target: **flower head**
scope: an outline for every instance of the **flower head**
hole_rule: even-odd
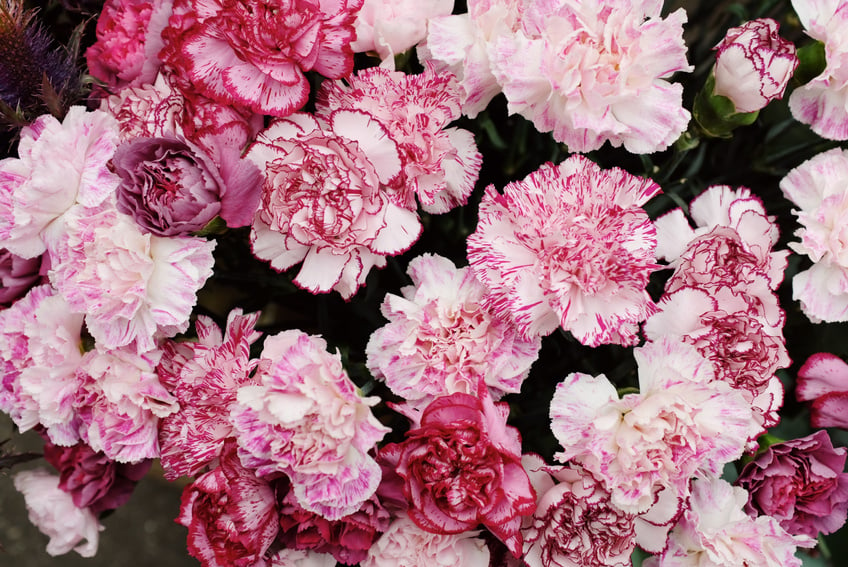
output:
[[[816,428],[837,427],[848,429],[848,365],[838,357],[829,353],[818,353],[811,356],[799,370],[796,385],[796,396],[799,401],[812,401],[810,418],[812,426]]]

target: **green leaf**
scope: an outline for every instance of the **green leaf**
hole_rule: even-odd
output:
[[[799,59],[799,63],[793,76],[793,82],[799,86],[807,83],[822,73],[826,67],[826,58],[825,47],[823,43],[819,41],[815,41],[797,49],[796,53]]]

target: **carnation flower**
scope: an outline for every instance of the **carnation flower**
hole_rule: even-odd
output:
[[[84,557],[93,557],[96,553],[99,540],[99,533],[103,528],[89,509],[76,507],[71,496],[59,488],[60,478],[42,469],[22,471],[14,475],[13,479],[15,488],[24,495],[30,522],[50,538],[46,550],[50,556],[62,555],[72,550]]]
[[[183,490],[180,512],[176,522],[188,528],[187,544],[189,553],[201,562],[202,567],[221,567],[240,566],[263,567],[267,565],[263,557],[275,539],[278,529],[274,493],[267,481],[256,477],[253,472],[242,466],[236,454],[235,445],[232,441],[223,452],[218,466],[200,476]]]
[[[848,24],[848,4],[840,1],[802,0],[792,0],[792,4],[808,36],[824,44],[826,66],[823,72],[809,82],[793,91],[789,99],[789,107],[794,119],[810,126],[813,131],[825,138],[833,140],[848,140],[848,64],[845,59],[848,52],[845,31]]]
[[[23,258],[4,249],[0,249],[0,307],[8,307],[16,300],[25,295],[33,287],[47,282],[46,274],[49,264],[49,258],[45,255],[32,258]]]
[[[325,128],[309,115],[299,114],[287,119],[278,120],[260,134],[246,156],[265,174],[261,202],[253,224],[251,238],[254,253],[258,258],[271,261],[271,268],[281,271],[303,261],[294,283],[316,294],[336,290],[346,299],[350,298],[364,281],[371,268],[385,266],[385,256],[402,253],[416,240],[422,228],[416,213],[393,202],[386,188],[401,172],[401,162],[397,146],[377,120],[366,112],[341,110],[331,114],[329,125]]]
[[[615,147],[622,146],[632,153],[651,153],[665,149],[685,131],[691,115],[682,105],[683,86],[666,81],[675,72],[692,70],[687,61],[682,32],[687,13],[681,8],[663,19],[660,14],[662,3],[639,0],[622,0],[599,2],[588,0],[552,0],[538,3],[522,0],[518,30],[513,33],[501,33],[488,44],[492,71],[507,98],[509,112],[520,114],[532,121],[540,132],[552,132],[555,139],[568,145],[571,151],[586,152],[598,149],[608,140]]]
[[[477,180],[482,160],[470,131],[447,125],[460,117],[460,92],[456,77],[449,72],[437,73],[429,63],[420,75],[409,75],[380,68],[369,68],[345,80],[346,85],[340,81],[325,81],[319,90],[316,111],[317,115],[328,117],[334,110],[345,109],[366,111],[384,126],[390,136],[398,145],[403,172],[393,184],[399,192],[399,204],[415,210],[415,195],[426,212],[437,214],[446,212],[456,206],[465,204]]]
[[[793,536],[784,531],[775,519],[768,516],[749,517],[742,510],[748,496],[743,488],[730,486],[725,480],[696,478],[692,482],[692,494],[689,501],[689,506],[670,535],[668,546],[659,557],[648,558],[642,563],[646,567],[737,567],[741,565],[764,567],[801,567],[802,561],[794,555],[798,546],[813,547],[816,541],[805,536]]]
[[[848,365],[835,355],[828,353],[818,353],[809,357],[798,372],[796,384],[796,396],[799,401],[812,401],[810,421],[814,428],[837,427],[848,429]]]
[[[219,215],[232,227],[249,225],[259,204],[260,175],[257,168],[250,162],[231,152],[218,152],[231,163],[219,164],[201,148],[183,139],[172,137],[157,138],[137,138],[119,145],[112,162],[114,170],[123,180],[117,190],[117,209],[133,218],[142,230],[160,236],[177,236],[199,231]],[[224,173],[230,173],[225,180]]]
[[[369,550],[367,558],[361,563],[361,567],[416,567],[420,566],[439,567],[476,566],[490,565],[490,552],[484,540],[478,537],[480,531],[466,531],[456,534],[441,534],[423,530],[405,515],[403,514],[392,522],[388,529]]]
[[[379,467],[368,453],[387,431],[372,414],[370,408],[380,400],[375,397],[362,399],[342,367],[339,356],[328,353],[324,339],[293,330],[279,333],[266,339],[256,377],[258,384],[241,386],[231,413],[239,446],[239,455],[245,466],[255,469],[259,476],[286,474],[291,479],[294,496],[302,507],[331,520],[337,520],[356,511],[375,492],[381,476]]]
[[[503,404],[495,405],[486,395],[482,399],[462,392],[437,398],[423,410],[418,426],[408,432],[404,442],[383,447],[379,455],[402,480],[402,491],[409,505],[407,512],[412,521],[422,529],[437,534],[457,534],[471,530],[482,524],[507,546],[515,557],[519,557],[522,549],[522,537],[519,531],[522,516],[534,513],[536,496],[521,462],[521,446],[518,431],[505,425],[509,407]]]
[[[382,306],[382,313],[390,322],[373,333],[366,348],[368,368],[376,378],[385,380],[394,393],[423,407],[436,396],[460,392],[476,394],[481,381],[492,390],[495,398],[507,393],[517,393],[538,355],[540,339],[524,340],[510,321],[497,318],[485,303],[486,289],[474,276],[470,268],[457,268],[448,260],[440,256],[422,255],[410,261],[408,271],[414,285],[401,288],[403,297],[387,294]]]
[[[264,0],[214,0],[210,2],[199,2],[195,0],[176,0],[169,26],[161,33],[166,45],[159,56],[173,73],[188,80],[200,94],[224,104],[232,104],[248,108],[259,115],[288,116],[302,107],[308,99],[310,88],[305,72],[314,71],[327,78],[340,78],[350,74],[353,67],[351,43],[355,36],[353,23],[363,0],[285,0],[280,3],[270,3]]]
[[[110,198],[120,181],[107,167],[114,153],[118,138],[118,127],[115,118],[102,111],[87,112],[83,106],[70,107],[62,123],[51,115],[43,115],[22,129],[18,150],[19,158],[6,158],[0,162],[0,236],[4,247],[13,253],[26,258],[32,258],[46,251],[45,239],[47,229],[77,203],[91,208]],[[56,222],[54,230],[62,231]]]
[[[262,334],[253,329],[260,314],[242,315],[241,309],[235,309],[227,316],[226,335],[206,316],[198,316],[195,326],[199,339],[195,342],[166,341],[163,345],[163,356],[157,368],[157,372],[164,387],[174,395],[180,405],[180,410],[161,419],[159,430],[160,456],[165,478],[172,481],[181,476],[193,476],[220,454],[226,439],[235,435],[230,419],[230,408],[235,403],[238,387],[253,382],[251,375],[259,360],[250,359],[250,347]]]
[[[212,273],[214,242],[192,237],[161,237],[142,233],[131,218],[108,207],[93,209],[78,207],[66,215],[67,229],[51,251],[52,267],[50,274],[51,281],[75,311],[84,313],[88,330],[102,348],[112,348],[134,345],[140,353],[154,349],[157,339],[172,336],[187,329],[191,312],[196,302],[196,293]]]
[[[45,440],[44,451],[44,459],[60,472],[59,488],[71,495],[74,503],[79,508],[89,508],[96,517],[104,511],[117,509],[128,501],[137,483],[145,476],[152,464],[151,459],[134,463],[118,463],[106,457],[103,453],[97,452],[84,443],[78,443],[69,447],[62,447]]]
[[[356,35],[355,39],[351,44],[351,49],[355,52],[375,52],[383,62],[382,66],[394,70],[394,56],[403,53],[423,40],[426,36],[428,19],[439,16],[446,16],[450,14],[454,4],[454,0],[364,0],[361,8],[358,13],[354,24]]]
[[[267,567],[336,567],[337,563],[336,559],[331,555],[304,550],[289,549],[285,548],[279,550],[268,559]]]
[[[793,299],[800,301],[802,311],[814,322],[848,322],[848,214],[848,151],[835,148],[811,158],[789,172],[780,182],[780,187],[786,197],[799,208],[793,211],[801,227],[794,234],[802,240],[788,244],[793,251],[807,255],[814,263],[812,267],[797,274],[793,279]]]
[[[794,44],[778,36],[779,24],[774,20],[767,17],[748,21],[738,27],[730,28],[723,39],[716,47],[716,64],[714,70],[715,84],[714,93],[729,98],[733,103],[737,112],[746,113],[754,112],[763,108],[772,100],[782,98],[785,89],[798,63]]]
[[[601,481],[611,496],[611,503],[625,512],[637,514],[649,510],[656,502],[658,489],[667,489],[683,501],[689,492],[689,481],[696,473],[719,474],[724,464],[740,457],[751,435],[752,411],[746,399],[728,384],[715,380],[711,364],[698,353],[694,346],[664,337],[633,351],[639,368],[639,394],[626,394],[620,400],[614,386],[602,375],[595,377],[573,372],[557,386],[551,405],[551,429],[564,450],[555,456],[560,462],[576,462]]]
[[[652,180],[637,178],[620,169],[603,170],[583,156],[574,156],[556,166],[547,164],[521,181],[507,184],[502,195],[489,185],[481,203],[477,230],[468,239],[468,260],[477,277],[489,287],[492,309],[502,317],[512,317],[521,333],[528,338],[550,334],[559,326],[569,331],[582,343],[588,346],[610,343],[632,345],[637,342],[637,325],[655,311],[655,307],[645,289],[651,272],[659,266],[654,262],[655,229],[641,205],[661,190]]]
[[[816,538],[819,534],[830,534],[840,529],[845,523],[848,516],[848,473],[844,472],[846,460],[846,450],[843,446],[835,449],[826,431],[820,430],[808,436],[771,445],[743,468],[736,482],[748,491],[749,497],[745,510],[754,518],[759,514],[773,517],[788,533]]]

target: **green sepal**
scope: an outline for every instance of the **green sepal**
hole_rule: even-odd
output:
[[[825,47],[823,43],[819,41],[815,41],[797,49],[796,54],[799,61],[798,65],[793,76],[793,82],[798,86],[804,85],[822,73],[826,67],[826,56]]]
[[[707,137],[718,138],[730,138],[732,130],[738,127],[752,124],[758,117],[759,111],[747,113],[737,112],[735,105],[731,99],[714,93],[715,83],[714,75],[710,74],[703,88],[696,96],[693,109],[693,116],[702,133]]]
[[[201,230],[193,232],[192,235],[200,237],[204,237],[212,235],[217,235],[222,234],[228,230],[226,223],[220,216],[216,216],[204,226]]]

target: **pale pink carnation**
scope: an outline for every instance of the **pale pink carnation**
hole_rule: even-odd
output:
[[[797,253],[807,255],[813,262],[813,266],[795,275],[792,282],[793,299],[800,301],[801,309],[813,322],[839,322],[848,321],[848,151],[835,148],[811,158],[789,172],[780,182],[780,187],[786,197],[799,208],[793,210],[801,227],[794,234],[802,241],[789,243],[790,248]]]
[[[760,18],[746,22],[740,26],[728,29],[725,36],[714,49],[716,53],[716,63],[714,69],[715,84],[714,93],[729,98],[734,105],[737,112],[748,113],[757,111],[765,107],[770,101],[782,98],[785,89],[798,63],[794,44],[778,35],[779,25],[775,20],[768,18]]]
[[[658,489],[667,489],[684,499],[688,495],[690,478],[697,473],[720,474],[723,465],[740,457],[750,436],[752,409],[743,396],[728,384],[715,380],[711,365],[693,346],[666,338],[634,350],[639,370],[639,394],[626,394],[620,400],[615,388],[604,375],[594,377],[574,372],[558,385],[551,404],[551,428],[564,450],[555,457],[563,463],[573,459],[600,480],[611,495],[611,503],[626,512],[639,513],[649,510],[655,503]]]
[[[256,378],[259,384],[240,387],[231,414],[239,445],[239,455],[246,467],[255,468],[258,475],[266,476],[284,473],[291,479],[293,492],[300,505],[332,521],[354,512],[375,492],[381,476],[380,468],[368,453],[388,430],[377,421],[369,408],[379,402],[378,398],[362,398],[342,367],[339,355],[328,354],[324,339],[293,330],[266,338]]]
[[[173,480],[181,476],[192,476],[220,455],[225,439],[234,435],[230,417],[230,408],[235,401],[238,388],[252,382],[251,375],[259,361],[250,357],[250,347],[262,334],[254,329],[259,313],[244,315],[239,308],[229,314],[226,327],[226,335],[206,316],[198,316],[195,326],[198,337],[197,341],[166,341],[163,345],[163,356],[157,368],[157,372],[163,385],[176,397],[180,410],[160,420],[159,439],[161,450],[161,460],[165,478]]]
[[[300,550],[283,548],[277,551],[268,560],[267,567],[337,567],[337,560],[331,555],[326,553],[319,553],[308,550]]]
[[[513,35],[518,28],[520,15],[523,8],[521,0],[468,0],[468,13],[435,17],[429,19],[427,39],[418,46],[417,53],[420,60],[433,63],[438,73],[448,71],[457,76],[463,91],[462,113],[474,119],[502,89],[492,72],[489,51],[490,47],[500,35]]]
[[[454,5],[454,0],[364,0],[354,23],[356,38],[351,44],[353,52],[375,52],[382,61],[382,66],[394,70],[394,56],[403,53],[426,38],[427,23],[430,18],[450,15]]]
[[[661,189],[651,180],[636,177],[618,168],[603,170],[585,157],[573,156],[557,166],[547,164],[521,181],[508,184],[501,195],[490,185],[481,201],[477,229],[468,239],[468,260],[477,277],[489,287],[492,309],[501,316],[513,318],[520,332],[527,338],[548,335],[560,326],[588,346],[610,343],[632,345],[638,341],[637,326],[655,311],[655,306],[645,289],[651,272],[659,266],[654,262],[655,228],[641,206]]]
[[[93,449],[104,453],[109,459],[122,463],[136,462],[159,457],[158,430],[159,419],[168,416],[179,409],[177,401],[162,385],[155,371],[162,351],[151,351],[139,356],[132,350],[121,348],[105,352],[97,349],[87,352],[78,371],[82,382],[74,404],[80,421],[80,438]]]
[[[102,348],[111,348],[134,345],[140,353],[153,349],[157,339],[172,336],[187,329],[191,312],[196,302],[196,293],[212,273],[214,242],[194,237],[161,237],[142,233],[133,220],[109,207],[91,209],[77,207],[66,215],[67,229],[51,251],[53,263],[49,278],[75,311],[84,313],[88,330]]]
[[[390,322],[373,333],[366,348],[368,368],[375,378],[384,380],[394,393],[421,406],[425,405],[436,396],[460,392],[476,394],[481,380],[498,397],[506,393],[517,393],[537,357],[541,341],[537,339],[523,339],[510,321],[497,318],[485,302],[487,290],[468,267],[457,269],[450,260],[440,256],[424,255],[411,260],[408,269],[413,285],[400,289],[404,297],[388,294],[382,305],[382,313]]]
[[[368,552],[368,557],[361,563],[361,567],[417,567],[421,566],[436,567],[481,566],[489,565],[490,553],[485,541],[479,537],[480,531],[467,531],[457,534],[439,534],[425,531],[412,522],[405,513],[392,522],[388,529],[375,543]]]
[[[651,153],[665,149],[685,131],[691,115],[682,105],[683,86],[666,81],[673,73],[692,71],[687,61],[683,33],[687,13],[681,8],[665,18],[661,17],[662,2],[651,0],[620,0],[600,2],[593,0],[522,0],[523,9],[519,28],[513,33],[501,33],[487,46],[492,70],[506,97],[509,113],[518,113],[532,121],[539,131],[552,132],[555,139],[568,145],[570,151],[587,152],[600,148],[606,141],[635,153]]]
[[[724,480],[696,478],[692,483],[692,491],[688,508],[670,534],[668,546],[660,556],[647,559],[642,563],[646,567],[736,567],[740,566],[775,567],[801,567],[802,561],[794,555],[798,546],[813,547],[817,541],[811,537],[790,535],[771,516],[760,516],[755,519],[750,518],[742,509],[748,500],[748,493],[742,488],[732,486]]]
[[[324,293],[335,290],[348,300],[364,282],[371,267],[385,267],[386,256],[402,253],[417,239],[421,231],[421,224],[415,212],[393,202],[387,187],[402,172],[398,147],[377,119],[362,111],[341,110],[330,114],[328,126],[323,126],[309,115],[299,114],[275,122],[258,136],[246,156],[260,168],[265,178],[261,202],[252,227],[251,240],[254,254],[260,259],[269,260],[273,269],[281,271],[303,262],[294,284],[315,293]]]
[[[72,496],[59,488],[60,477],[41,469],[18,472],[13,478],[15,487],[25,498],[30,522],[50,538],[46,550],[50,556],[63,555],[73,550],[84,557],[93,557],[96,553],[99,541],[99,532],[104,529],[92,512],[87,508],[79,508],[74,504]]]
[[[329,116],[334,110],[345,109],[366,111],[383,125],[399,148],[403,171],[393,185],[397,187],[399,203],[414,210],[416,196],[425,212],[437,214],[446,212],[456,206],[465,204],[477,181],[482,160],[470,131],[447,126],[460,117],[460,94],[456,77],[449,72],[436,73],[433,66],[428,64],[420,75],[409,75],[380,68],[366,69],[344,81],[325,81],[319,90],[316,111],[319,116]]]
[[[811,129],[822,137],[833,140],[848,140],[848,3],[841,0],[792,0],[792,4],[808,36],[824,44],[826,66],[823,72],[809,82],[793,91],[789,99],[789,108],[794,118],[803,123],[810,125]]]
[[[339,78],[349,75],[353,68],[353,54],[350,43],[355,38],[354,21],[363,0],[288,0],[272,5],[256,0],[176,0],[169,26],[161,33],[166,45],[159,56],[173,73],[189,81],[196,92],[224,104],[230,104],[249,109],[258,114],[287,116],[300,109],[307,101],[311,90],[305,72],[313,71],[327,78]]]
[[[795,394],[798,400],[804,402],[811,401],[810,423],[815,428],[836,427],[848,429],[848,364],[834,354],[822,352],[814,354],[805,362],[798,372]]]
[[[51,115],[43,115],[22,129],[18,150],[19,158],[6,158],[0,162],[0,238],[5,248],[22,257],[31,258],[42,254],[46,249],[47,230],[62,232],[58,222],[75,203],[93,208],[111,197],[120,180],[107,168],[118,143],[118,123],[110,114],[100,111],[87,112],[83,106],[70,107],[62,123]]]

